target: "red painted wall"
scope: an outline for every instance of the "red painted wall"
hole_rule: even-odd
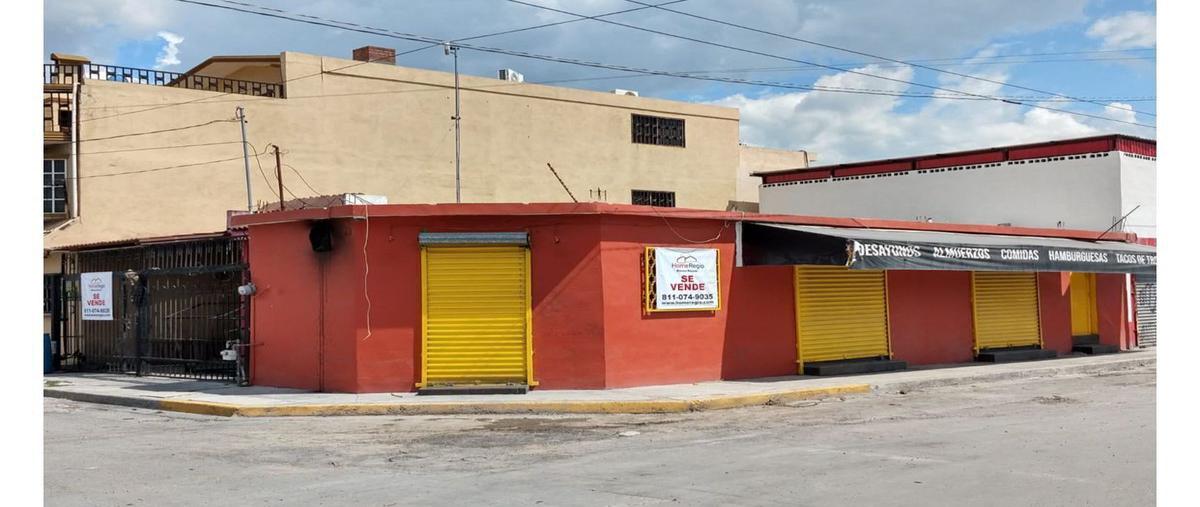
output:
[[[793,270],[792,266],[749,266],[733,269],[728,290],[723,350],[721,360],[721,379],[739,379],[797,374]]]
[[[1037,274],[1037,279],[1040,316],[1044,349],[1057,351],[1061,355],[1072,353],[1071,306],[1069,289],[1070,273],[1047,272]]]
[[[968,362],[973,360],[973,321],[971,303],[970,273],[958,271],[888,271],[887,276],[887,291],[889,310],[889,323],[893,357],[914,365]]]
[[[250,225],[251,276],[260,289],[253,299],[252,374],[255,384],[349,392],[413,391],[420,373],[420,268],[417,236],[420,231],[530,231],[531,244],[534,376],[541,389],[603,388],[787,375],[796,373],[792,269],[789,265],[734,268],[734,227],[724,220],[635,215],[585,214],[577,215],[466,216],[401,216],[335,220],[333,252],[311,252],[308,221]],[[963,362],[973,359],[969,272],[895,271],[888,273],[889,321],[894,357],[914,365]],[[644,314],[642,255],[646,246],[717,247],[720,251],[721,311]],[[1070,303],[1067,273],[1044,273],[1037,275],[1045,347],[1064,353],[1070,352]],[[1126,321],[1124,275],[1097,276],[1101,341],[1129,347],[1133,336]]]
[[[1099,318],[1099,326],[1100,342],[1104,344],[1117,345],[1123,350],[1128,350],[1135,347],[1127,309],[1126,274],[1097,274],[1096,279],[1097,307]]]
[[[733,223],[711,220],[680,221],[669,228],[659,218],[607,216],[602,224],[601,255],[603,269],[606,387],[682,383],[720,379],[727,311],[669,312],[646,315],[642,309],[642,263],[645,246],[716,247],[720,250],[720,286],[721,308],[727,308],[730,279],[732,271],[734,231]]]
[[[320,300],[319,293],[311,286],[319,274],[319,266],[307,243],[308,225],[303,223],[286,223],[267,227],[254,227],[252,231],[249,259],[252,280],[257,287],[257,293],[251,298],[252,314],[251,381],[255,384],[315,390],[319,388],[318,369],[318,355]]]

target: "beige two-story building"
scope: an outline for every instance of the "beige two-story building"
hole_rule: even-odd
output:
[[[354,50],[354,60],[291,52],[267,56],[216,56],[181,74],[92,63],[85,57],[57,54],[44,70],[44,243],[47,273],[56,271],[55,250],[66,246],[225,230],[228,213],[262,208],[280,200],[280,179],[285,200],[355,192],[383,196],[391,203],[444,203],[456,200],[455,74],[396,66],[390,49],[370,47]],[[461,127],[461,202],[542,202],[597,201],[711,209],[757,210],[754,171],[806,167],[808,154],[740,146],[737,109],[643,97],[628,92],[608,93],[524,83],[508,72],[505,79],[460,75]],[[247,185],[239,108],[243,109],[250,171]],[[275,145],[280,149],[280,178],[276,174]]]

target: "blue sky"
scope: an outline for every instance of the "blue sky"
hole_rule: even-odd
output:
[[[1155,94],[1155,2],[1143,0],[954,1],[782,0],[686,0],[668,8],[903,61],[938,59],[937,68],[1028,88],[1096,100],[1110,106],[1080,102],[1039,102],[1049,95],[826,49],[652,9],[614,15],[610,20],[798,60],[853,69],[860,74],[827,69],[779,70],[800,65],[781,59],[749,54],[588,20],[472,41],[481,45],[660,70],[699,71],[740,79],[924,94],[930,90],[880,77],[991,96],[1020,96],[1020,100],[1069,111],[1153,125],[1155,106]],[[1116,132],[1154,138],[1154,129],[999,102],[873,96],[842,91],[810,91],[652,76],[638,78],[570,81],[558,85],[606,91],[615,88],[635,89],[647,96],[716,104],[741,108],[743,143],[814,151],[822,164]],[[45,50],[84,54],[97,62],[181,71],[215,54],[274,54],[286,50],[347,57],[352,48],[369,44],[395,47],[401,51],[419,46],[411,42],[164,0],[46,0]],[[289,15],[311,15],[444,39],[453,39],[572,19],[568,15],[501,0],[411,0],[407,1],[251,0],[252,4],[282,9]],[[463,50],[460,62],[463,73],[492,76],[498,68],[516,68],[534,83],[611,76],[619,72]],[[526,0],[532,3],[589,15],[640,7],[625,0]],[[438,50],[427,50],[402,56],[398,64],[447,71],[451,62]]]

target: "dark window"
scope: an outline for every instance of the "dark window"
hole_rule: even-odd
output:
[[[62,274],[44,274],[43,309],[44,314],[51,314],[55,304],[55,300],[59,294],[59,285],[62,279]]]
[[[66,191],[65,160],[57,159],[44,159],[43,185],[43,192],[44,214],[62,214],[66,212],[67,195]]]
[[[632,114],[632,143],[685,147],[685,122],[681,119],[667,118]]]
[[[645,205],[663,207],[675,207],[675,193],[666,191],[656,191],[632,190],[632,204],[637,205]]]

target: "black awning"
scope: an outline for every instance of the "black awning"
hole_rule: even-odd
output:
[[[739,265],[843,265],[853,269],[1000,271],[1062,271],[1153,275],[1156,270],[1156,249],[1148,246],[1112,241],[1087,241],[1061,238],[922,231],[773,224],[745,222],[741,224],[739,236]]]

